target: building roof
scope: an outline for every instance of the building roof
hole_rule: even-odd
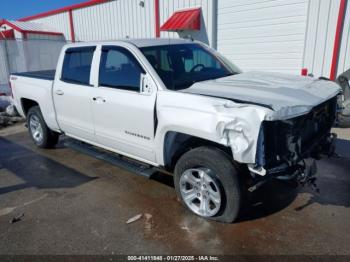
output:
[[[24,33],[31,33],[42,34],[59,35],[63,35],[63,33],[61,32],[57,32],[57,30],[53,29],[48,26],[43,24],[30,22],[13,21],[2,19],[4,20],[0,20],[0,26],[5,24],[6,25],[19,32]]]

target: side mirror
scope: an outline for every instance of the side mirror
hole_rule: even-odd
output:
[[[147,95],[151,95],[152,94],[155,87],[153,82],[149,77],[147,74],[141,74],[140,82],[141,88],[141,94]]]

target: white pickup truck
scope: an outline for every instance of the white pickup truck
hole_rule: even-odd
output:
[[[10,78],[15,104],[20,114],[27,119],[28,132],[36,145],[43,148],[54,147],[61,134],[165,170],[174,174],[174,182],[177,195],[184,205],[197,215],[222,222],[231,222],[235,220],[242,205],[244,191],[252,191],[265,181],[273,179],[308,181],[315,172],[314,164],[308,164],[307,159],[319,157],[320,153],[330,149],[333,140],[330,130],[335,120],[337,99],[340,89],[334,82],[307,77],[273,73],[253,72],[242,73],[239,69],[221,55],[203,44],[187,40],[151,39],[116,41],[69,44],[63,47],[56,70],[12,74]]]

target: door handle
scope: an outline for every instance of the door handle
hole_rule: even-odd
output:
[[[95,101],[102,102],[100,101],[105,102],[107,101],[103,98],[101,97],[93,97],[93,101]]]
[[[62,95],[65,93],[61,90],[57,90],[54,92],[58,95]]]

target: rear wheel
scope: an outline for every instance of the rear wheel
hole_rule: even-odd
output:
[[[39,106],[35,106],[31,108],[30,108],[27,115],[27,124],[29,133],[33,141],[38,147],[43,148],[50,148],[54,147],[57,143],[58,142],[59,134],[49,129],[44,120],[40,110]]]
[[[180,158],[176,165],[174,175],[174,182],[177,195],[183,204],[194,213],[205,218],[228,223],[233,222],[238,215],[241,204],[241,189],[238,177],[237,169],[232,160],[226,153],[214,147],[200,147],[189,151]]]

